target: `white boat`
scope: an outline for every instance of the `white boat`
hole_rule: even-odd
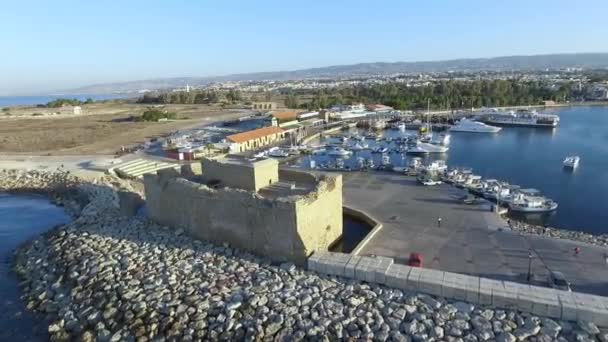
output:
[[[389,156],[387,155],[383,155],[382,158],[381,162],[383,166],[386,166],[391,164],[391,161]]]
[[[418,154],[439,153],[444,153],[448,151],[450,147],[421,142],[417,142],[408,144],[408,149],[407,147],[406,153],[413,154]]]
[[[281,157],[279,158],[288,157],[290,153],[278,147],[273,147],[268,150],[268,156],[275,157]]]
[[[327,151],[327,155],[334,156],[343,156],[350,155],[352,152],[343,148],[339,147],[336,147]]]
[[[447,166],[444,160],[437,160],[430,163],[430,164],[425,167],[425,169],[429,171],[443,173],[447,170]]]
[[[501,112],[496,111],[485,115],[484,114],[483,119],[486,123],[505,126],[514,126],[537,127],[555,128],[558,125],[560,120],[559,116],[550,114],[540,114],[533,110],[517,110],[519,111]]]
[[[430,143],[435,145],[448,146],[450,143],[451,136],[448,134],[443,134],[443,133],[436,136],[433,136],[429,142]]]
[[[495,133],[499,132],[502,128],[489,125],[484,123],[463,118],[455,125],[450,128],[450,132],[461,132],[482,133]]]
[[[578,167],[580,161],[580,157],[578,156],[568,156],[568,157],[564,159],[563,164],[564,167],[570,168],[574,169],[574,168]]]
[[[436,171],[430,170],[426,168],[421,168],[418,173],[417,177],[417,181],[424,185],[430,186],[442,184],[440,173]]]
[[[525,190],[522,190],[514,195],[508,202],[509,210],[516,212],[531,213],[540,213],[553,211],[557,209],[558,204],[550,199],[537,195],[531,195],[525,192]]]
[[[375,148],[370,152],[375,153],[387,153],[389,148],[380,146]]]
[[[357,143],[355,144],[348,147],[348,148],[353,151],[360,151],[368,148],[369,147],[368,144],[364,143]]]
[[[400,121],[397,125],[397,127],[400,131],[404,131],[406,130],[406,126],[405,123],[401,122]]]

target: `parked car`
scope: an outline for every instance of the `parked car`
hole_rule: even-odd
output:
[[[571,289],[570,282],[568,282],[563,274],[563,273],[556,271],[551,271],[549,275],[549,285],[553,288],[568,291],[572,291]]]
[[[408,264],[409,266],[416,267],[423,267],[423,256],[418,253],[411,253],[409,257]]]

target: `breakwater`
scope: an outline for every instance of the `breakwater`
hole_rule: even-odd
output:
[[[74,221],[22,246],[16,253],[15,270],[22,279],[23,299],[29,309],[48,319],[48,330],[53,340],[184,340],[248,340],[365,339],[398,341],[459,340],[477,341],[482,340],[514,341],[535,338],[539,340],[575,340],[606,339],[608,335],[593,323],[561,321],[515,310],[480,306],[461,300],[452,300],[405,290],[310,272],[289,263],[277,264],[231,247],[191,239],[178,230],[156,224],[144,218],[120,215],[119,182],[85,183],[75,179],[67,200],[81,199]],[[0,179],[0,190],[6,183],[31,188],[30,181],[44,188],[45,181],[37,181],[36,177],[53,180],[54,176],[41,174],[3,173]]]

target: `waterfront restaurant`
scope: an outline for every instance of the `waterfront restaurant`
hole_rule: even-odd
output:
[[[254,150],[265,146],[280,142],[285,139],[285,132],[282,128],[274,126],[270,126],[227,136],[226,138],[230,145],[231,152],[242,152],[250,150]]]

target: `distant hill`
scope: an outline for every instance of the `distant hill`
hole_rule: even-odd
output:
[[[92,85],[66,91],[66,93],[81,93],[100,94],[122,92],[134,92],[144,89],[155,90],[182,87],[188,84],[194,86],[207,84],[213,82],[250,80],[254,81],[267,80],[288,80],[318,78],[331,78],[347,76],[363,76],[402,73],[459,71],[496,71],[519,70],[540,70],[550,68],[578,67],[587,68],[608,68],[608,53],[578,53],[576,54],[557,54],[526,56],[511,56],[488,58],[460,59],[440,61],[412,62],[398,62],[390,63],[382,62],[342,65],[287,71],[265,72],[238,74],[212,77],[199,77],[167,78]]]

